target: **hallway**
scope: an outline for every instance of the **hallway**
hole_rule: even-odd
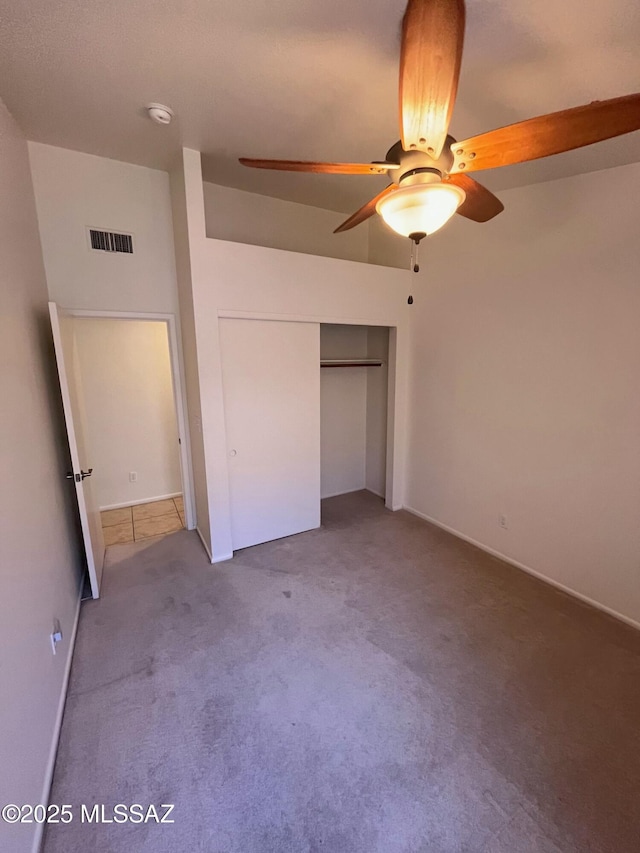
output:
[[[102,511],[101,517],[105,546],[128,543],[175,532],[185,527],[184,504],[182,496],[174,498],[159,500],[142,504]]]

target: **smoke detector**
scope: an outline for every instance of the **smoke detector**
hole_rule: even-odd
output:
[[[167,125],[170,124],[174,114],[170,108],[164,105],[157,103],[151,103],[146,106],[146,109],[150,119],[156,123],[163,125]]]

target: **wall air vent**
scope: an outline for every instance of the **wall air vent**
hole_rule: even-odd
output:
[[[94,250],[113,253],[133,254],[133,243],[131,234],[127,234],[88,228],[88,232],[91,250]]]

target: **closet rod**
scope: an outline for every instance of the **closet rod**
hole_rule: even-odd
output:
[[[322,368],[344,367],[378,367],[383,366],[384,361],[377,359],[339,359],[329,360],[323,359],[319,362]]]

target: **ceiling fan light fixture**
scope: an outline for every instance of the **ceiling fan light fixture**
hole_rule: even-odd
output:
[[[465,191],[455,185],[438,182],[401,187],[380,199],[376,206],[377,211],[389,227],[405,238],[417,233],[432,234],[439,230],[455,213],[466,197]]]

